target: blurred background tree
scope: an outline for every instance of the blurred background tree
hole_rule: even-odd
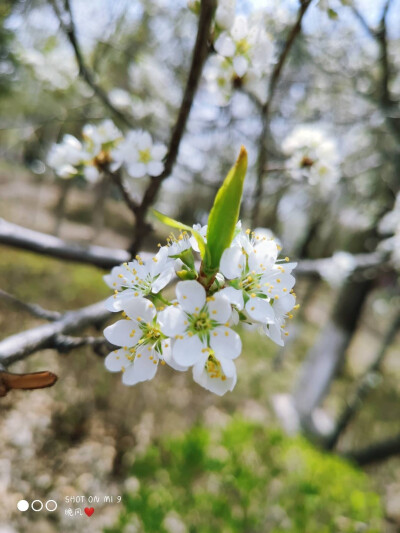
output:
[[[236,391],[224,399],[210,399],[182,377],[166,372],[159,384],[126,390],[103,370],[102,361],[85,347],[65,358],[56,357],[66,344],[43,346],[52,349],[16,364],[18,373],[51,367],[63,378],[53,389],[28,393],[13,391],[3,401],[4,417],[0,430],[5,444],[4,471],[14,471],[7,479],[4,500],[28,493],[62,497],[75,491],[126,491],[125,512],[118,520],[119,509],[104,510],[104,525],[118,524],[116,531],[156,531],[173,509],[186,529],[174,531],[210,531],[200,522],[190,530],[191,506],[216,515],[226,513],[225,502],[212,495],[187,500],[187,511],[178,506],[180,486],[188,481],[174,474],[174,462],[184,460],[169,454],[169,435],[182,434],[176,447],[199,436],[193,428],[196,421],[214,438],[236,412],[266,427],[281,425],[289,432],[301,430],[318,445],[365,466],[373,479],[368,481],[346,464],[324,455],[313,456],[311,471],[324,472],[314,483],[307,478],[293,481],[290,470],[280,469],[281,454],[269,461],[265,456],[276,437],[278,449],[309,450],[308,445],[271,432],[256,438],[244,429],[242,449],[207,467],[207,475],[242,503],[247,489],[231,487],[231,477],[242,473],[258,503],[278,519],[267,523],[263,513],[217,524],[223,531],[336,531],[396,531],[400,523],[399,323],[398,240],[387,238],[399,234],[399,205],[394,203],[400,188],[400,22],[400,1],[272,1],[238,0],[236,12],[267,32],[261,64],[240,76],[224,58],[218,40],[222,30],[213,25],[204,68],[171,174],[161,183],[156,208],[189,224],[205,222],[216,191],[242,144],[249,150],[249,165],[241,216],[244,226],[269,228],[281,242],[285,253],[299,261],[298,297],[302,307],[291,327],[287,345],[278,351],[258,335],[246,333],[242,378]],[[81,175],[64,181],[47,165],[50,148],[68,133],[82,140],[82,127],[111,118],[124,134],[132,128],[148,130],[154,139],[167,145],[181,110],[199,18],[199,2],[154,1],[9,0],[0,5],[0,215],[15,227],[0,221],[0,243],[33,249],[15,238],[18,225],[78,243],[90,251],[92,244],[128,250],[137,230],[120,188],[106,179],[90,184]],[[88,305],[107,295],[99,269],[55,260],[2,246],[0,260],[0,286],[25,302],[35,302],[57,311]],[[10,309],[10,300],[3,300],[1,310],[2,338],[37,325],[37,319]],[[274,482],[284,485],[294,501],[313,500],[302,518],[284,499],[265,504],[265,492]],[[353,479],[363,497],[350,494],[338,501],[323,491],[323,483],[337,472],[337,479]],[[144,224],[140,249],[150,250],[165,237],[165,230],[152,220],[153,232]],[[122,177],[131,197],[140,203],[149,179],[134,180],[125,172]],[[386,521],[376,525],[382,511],[368,511],[369,485],[382,495]],[[269,465],[262,482],[244,459],[254,451],[258,464]],[[29,525],[6,508],[0,519],[18,530]],[[66,453],[65,463],[52,477],[53,460],[46,455],[53,446],[59,459]],[[38,464],[19,464],[25,446],[30,449]],[[27,408],[37,413],[17,439]],[[171,499],[156,499],[160,487],[170,487]],[[332,505],[331,516],[319,518],[318,510]],[[79,464],[75,459],[86,452],[93,458]],[[197,457],[185,459],[189,469],[197,467]],[[392,222],[383,235],[380,230],[389,215]],[[145,522],[157,510],[159,522]],[[70,527],[60,515],[56,527]],[[161,456],[151,461],[159,442]],[[149,475],[158,481],[147,490]],[[194,473],[189,483],[202,485]],[[39,399],[29,407],[29,394]]]

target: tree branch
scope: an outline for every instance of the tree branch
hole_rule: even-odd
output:
[[[400,433],[398,435],[376,443],[361,449],[341,454],[340,455],[355,462],[361,466],[384,460],[394,455],[400,454]]]
[[[185,90],[176,122],[172,132],[165,161],[164,170],[159,177],[152,178],[144,194],[141,204],[135,209],[136,223],[134,240],[130,248],[131,255],[135,255],[140,250],[144,239],[150,231],[150,227],[145,220],[149,208],[153,203],[155,199],[163,181],[170,176],[177,158],[179,148],[186,126],[200,79],[204,64],[206,58],[209,50],[209,39],[213,15],[216,5],[216,0],[202,0],[196,41],[193,50],[191,64]]]
[[[50,311],[43,308],[40,305],[36,304],[25,303],[13,295],[1,289],[0,290],[0,299],[6,300],[14,305],[14,306],[23,310],[38,318],[44,319],[50,321],[54,321],[60,319],[62,315],[58,312],[54,311]]]
[[[263,194],[263,181],[265,170],[268,166],[268,157],[266,145],[269,128],[269,117],[272,101],[284,66],[287,60],[290,51],[301,29],[303,18],[312,0],[301,0],[295,23],[290,30],[271,75],[268,88],[267,100],[262,107],[262,130],[259,139],[257,166],[257,178],[255,194],[255,200],[251,216],[252,223],[252,227],[256,227],[258,223],[260,205]]]
[[[379,372],[385,356],[396,335],[400,328],[400,314],[394,318],[385,335],[381,346],[375,359],[368,368],[358,383],[356,388],[348,402],[346,407],[340,416],[336,424],[334,432],[328,438],[326,442],[326,448],[330,450],[335,447],[340,437],[354,418],[363,402],[371,390],[374,386],[374,376]]]
[[[14,335],[0,341],[0,365],[6,366],[17,361],[25,358],[31,354],[43,349],[56,348],[64,343],[65,346],[65,336],[83,329],[89,326],[98,326],[104,323],[112,314],[110,311],[106,310],[104,301],[73,311],[69,311],[63,314],[61,318],[49,324],[42,325]]]
[[[18,248],[31,251],[45,255],[62,259],[95,265],[101,268],[108,269],[129,260],[130,256],[128,252],[119,249],[115,249],[92,245],[86,246],[75,243],[68,242],[56,237],[29,229],[0,219],[0,243],[9,245]]]
[[[108,109],[123,123],[130,128],[134,128],[134,121],[114,106],[110,100],[107,93],[96,83],[94,74],[93,73],[86,64],[76,35],[76,30],[69,0],[64,0],[65,10],[68,16],[68,23],[65,22],[57,4],[57,0],[51,0],[51,4],[56,14],[62,28],[73,48],[79,69],[79,74],[82,78],[92,89],[97,96]]]

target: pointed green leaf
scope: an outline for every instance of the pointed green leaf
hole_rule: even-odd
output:
[[[166,225],[178,229],[187,231],[191,233],[194,237],[199,247],[200,253],[202,259],[208,255],[208,252],[206,244],[203,238],[200,233],[189,226],[179,222],[153,209],[152,212],[157,219]]]
[[[207,240],[207,245],[210,255],[210,264],[206,266],[211,270],[217,270],[224,250],[229,247],[232,241],[239,215],[243,186],[247,168],[247,150],[242,146],[237,160],[235,164],[229,172],[217,194],[208,219]]]

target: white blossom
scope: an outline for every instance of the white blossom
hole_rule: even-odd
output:
[[[177,284],[176,290],[177,302],[159,313],[159,322],[163,333],[167,336],[173,338],[172,357],[176,363],[183,366],[203,365],[210,361],[216,365],[215,379],[219,382],[217,389],[221,390],[225,388],[228,378],[233,378],[232,367],[231,363],[226,363],[226,360],[231,361],[240,355],[242,346],[240,336],[226,325],[231,315],[231,306],[228,299],[220,293],[207,297],[204,287],[196,281],[182,281]],[[195,367],[194,376],[202,386],[209,381],[199,377],[203,375],[199,370],[199,366]],[[229,386],[235,386],[232,381]],[[226,367],[228,374],[223,371]]]
[[[233,24],[235,19],[236,5],[236,0],[219,0],[218,3],[215,15],[215,22],[218,27],[222,30],[230,30]]]
[[[338,149],[335,142],[326,136],[324,132],[316,126],[308,125],[296,127],[286,138],[282,144],[282,148],[285,154],[289,157],[286,166],[292,177],[296,180],[306,177],[310,184],[320,186],[322,190],[326,192],[330,191],[340,178]]]
[[[166,286],[175,274],[174,265],[174,261],[168,257],[168,247],[162,247],[159,251],[157,255],[144,261],[139,255],[135,260],[113,268],[110,274],[103,277],[108,286],[114,290],[114,295],[109,298],[106,302],[106,307],[112,311],[121,311],[124,303],[132,299],[158,293]]]
[[[141,178],[147,175],[154,176],[160,175],[164,169],[164,165],[162,161],[167,152],[166,146],[162,144],[154,144],[151,135],[147,132],[140,130],[131,130],[126,137],[112,152],[112,157],[116,164],[114,168],[124,164],[129,175],[134,178]]]
[[[269,73],[273,62],[274,54],[273,42],[270,36],[265,30],[264,25],[259,21],[255,21],[252,25],[245,16],[240,15],[236,17],[233,25],[230,31],[223,32],[218,38],[215,43],[215,49],[221,55],[232,60],[234,70],[240,78],[244,76],[251,66],[260,73],[260,75]]]
[[[105,367],[112,372],[123,372],[122,381],[125,385],[133,385],[140,382],[152,379],[156,374],[159,362],[171,364],[177,370],[185,370],[172,363],[170,353],[170,340],[163,335],[157,322],[155,305],[145,298],[137,298],[124,303],[123,309],[128,318],[118,321],[104,330],[104,335],[109,342],[121,348],[110,353],[105,360]]]
[[[354,269],[356,266],[356,261],[353,255],[344,251],[336,251],[333,255],[329,262],[324,263],[321,269],[321,275],[328,283],[334,287],[339,287],[344,282]]]
[[[72,136],[73,135],[65,134],[61,143],[52,145],[47,158],[47,163],[55,172],[60,178],[70,178],[74,176],[78,173],[76,166],[83,164],[83,162],[88,156],[79,140]]]

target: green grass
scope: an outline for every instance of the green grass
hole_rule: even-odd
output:
[[[264,427],[235,417],[225,429],[212,431],[201,426],[194,427],[178,438],[163,438],[152,446],[134,462],[130,473],[139,480],[137,492],[124,494],[124,509],[116,526],[106,533],[120,533],[131,522],[140,523],[138,531],[148,533],[169,533],[168,520],[171,516],[185,525],[187,533],[244,533],[280,533],[286,531],[295,533],[380,532],[383,513],[379,497],[371,490],[367,476],[344,461],[318,451],[301,437],[291,439],[278,430]]]

